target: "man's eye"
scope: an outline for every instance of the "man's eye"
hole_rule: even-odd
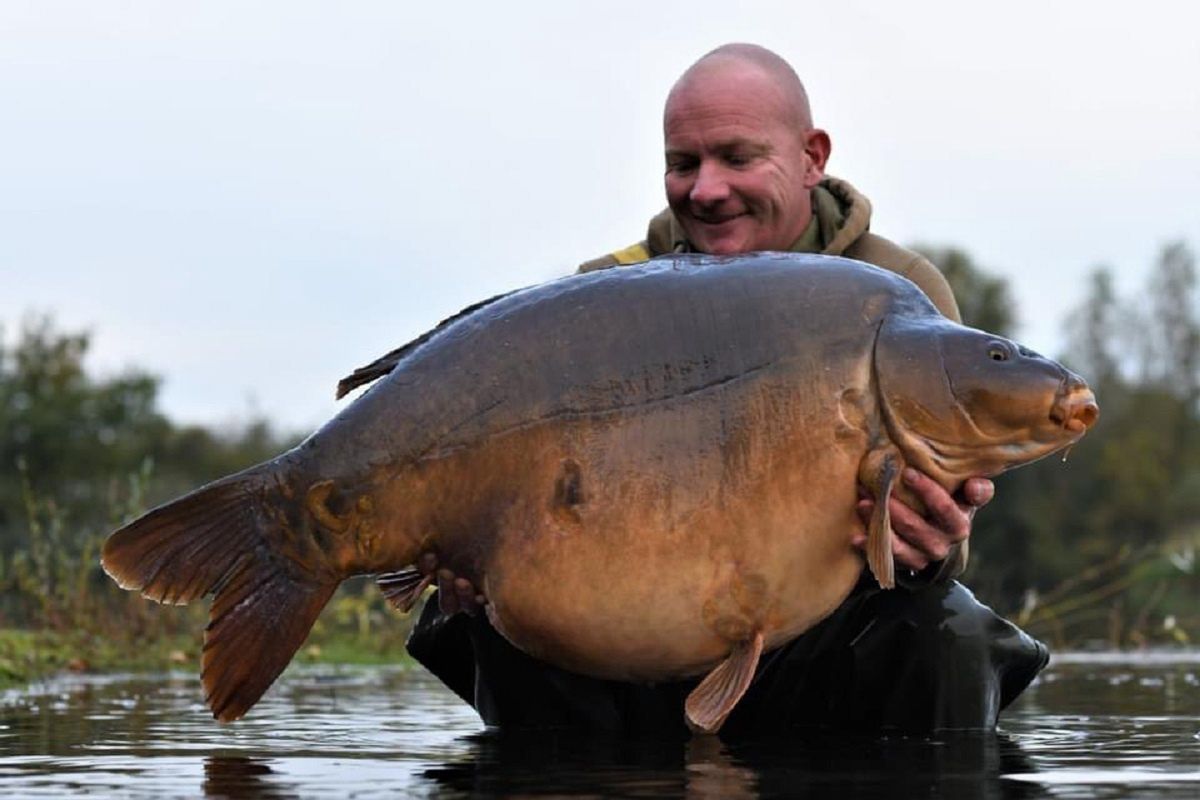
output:
[[[690,171],[695,168],[695,162],[688,160],[667,161],[667,169],[669,172],[680,173],[685,173]]]

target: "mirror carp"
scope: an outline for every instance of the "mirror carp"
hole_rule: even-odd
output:
[[[224,722],[244,715],[287,665],[339,584],[351,575],[374,574],[394,605],[409,609],[429,583],[414,567],[426,553],[480,589],[492,624],[519,649],[558,667],[601,678],[648,682],[707,674],[684,706],[689,725],[715,732],[749,685],[761,652],[785,644],[827,616],[846,599],[862,573],[865,558],[850,542],[861,525],[854,510],[860,483],[877,499],[867,533],[866,562],[882,587],[895,585],[886,499],[905,490],[898,476],[910,464],[953,492],[970,476],[992,476],[1075,443],[1095,421],[1099,410],[1086,382],[1058,364],[1002,338],[953,323],[940,315],[915,285],[892,273],[838,257],[761,253],[727,257],[684,255],[557,280],[478,303],[342,381],[338,396],[367,383],[370,388],[295,449],[152,510],[110,535],[102,551],[103,568],[123,587],[170,605],[213,595],[202,659],[202,680],[213,715]]]

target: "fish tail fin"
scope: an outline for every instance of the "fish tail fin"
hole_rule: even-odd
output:
[[[215,718],[224,722],[239,719],[256,703],[284,669],[307,637],[317,618],[336,590],[338,582],[321,583],[298,580],[276,566],[254,555],[248,555],[217,593],[210,612],[210,621],[205,631],[201,678],[207,701]]]
[[[340,580],[311,573],[276,549],[283,529],[281,508],[273,507],[270,490],[276,465],[265,464],[205,486],[175,501],[152,510],[112,534],[104,544],[101,561],[105,570],[119,585],[161,603],[182,605],[209,594],[214,595],[204,639],[201,676],[208,703],[216,719],[230,721],[243,716],[280,674],[303,641]]]

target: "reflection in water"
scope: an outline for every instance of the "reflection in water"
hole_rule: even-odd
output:
[[[759,796],[759,777],[755,770],[738,764],[729,754],[718,738],[709,736],[692,738],[685,748],[685,796],[689,798],[742,800]]]
[[[209,719],[193,676],[68,679],[5,696],[0,704],[0,785],[5,796],[118,795],[132,797],[195,796],[230,798],[335,797],[630,797],[634,798],[887,797],[940,796],[958,798],[1195,798],[1200,770],[1200,654],[1173,660],[1059,659],[1003,719],[1000,734],[945,734],[934,737],[856,736],[815,731],[796,736],[738,740],[709,737],[646,740],[585,737],[550,733],[516,736],[483,732],[474,713],[423,673],[376,669],[298,670],[289,673],[246,720],[227,726]]]
[[[1028,772],[1035,768],[1018,743],[1005,735],[957,733],[937,738],[876,738],[814,732],[806,736],[728,743],[714,737],[698,737],[688,741],[598,739],[564,734],[521,735],[482,734],[472,737],[468,757],[425,771],[424,776],[438,785],[442,793],[465,796],[548,795],[574,796],[589,793],[602,796],[712,798],[801,797],[842,797],[853,798],[941,796],[965,799],[1038,797],[1042,791],[1030,783],[1001,781],[1003,774]]]
[[[296,796],[298,788],[286,789],[278,787],[275,782],[268,779],[276,774],[264,759],[241,756],[216,756],[206,758],[204,764],[204,779],[202,790],[205,797],[237,799],[244,798],[284,798]]]
[[[1019,798],[1037,796],[1036,786],[1008,784],[998,778],[1009,770],[1031,770],[1031,764],[1018,743],[1004,735],[960,732],[934,737],[900,737],[890,738],[812,737],[803,742],[779,742],[731,748],[734,756],[755,767],[761,777],[759,787],[762,796],[875,798],[880,797],[946,797],[964,800],[989,800],[993,798]]]

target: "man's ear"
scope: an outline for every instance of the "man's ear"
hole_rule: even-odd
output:
[[[805,133],[804,149],[809,158],[809,165],[805,175],[805,185],[810,189],[816,186],[825,176],[825,167],[831,152],[831,141],[829,136],[823,129],[814,128]]]

